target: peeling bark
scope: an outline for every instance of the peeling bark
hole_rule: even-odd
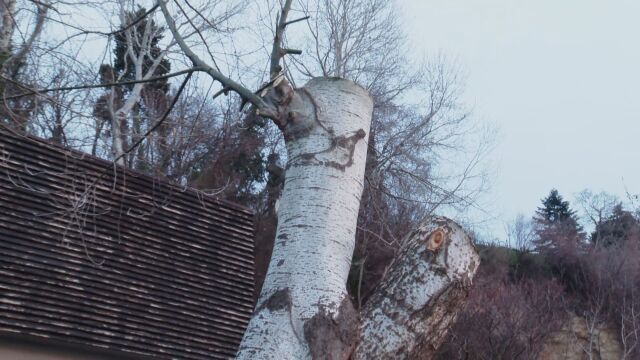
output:
[[[358,346],[352,359],[431,359],[444,339],[449,328],[453,324],[467,297],[472,280],[480,261],[478,253],[469,237],[460,226],[451,220],[443,217],[432,217],[424,220],[421,225],[405,238],[401,252],[394,262],[382,283],[361,311],[362,326]]]

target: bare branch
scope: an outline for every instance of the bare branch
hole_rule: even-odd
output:
[[[157,0],[171,33],[183,52],[192,62],[195,68],[207,73],[215,80],[219,82],[224,86],[237,93],[244,99],[253,104],[259,110],[261,115],[270,118],[275,118],[277,115],[276,109],[261,98],[245,87],[224,75],[219,71],[209,65],[200,58],[189,46],[179,32],[173,19],[168,10],[165,0]]]
[[[86,30],[71,24],[65,23],[64,25],[75,29],[81,31],[71,36],[74,37],[80,35],[86,35],[90,34],[108,36],[112,36],[117,34],[122,33],[128,30],[137,24],[142,21],[148,16],[154,12],[160,5],[156,4],[144,13],[126,25],[119,29],[110,32],[106,32],[90,30]]]
[[[187,76],[183,81],[177,92],[175,94],[171,103],[161,118],[152,126],[146,131],[141,138],[133,144],[122,154],[116,159],[113,161],[115,162],[129,153],[136,148],[154,131],[165,121],[175,106],[186,85],[192,76],[193,72],[189,72]]]
[[[68,86],[64,87],[50,88],[35,90],[31,89],[27,92],[3,98],[9,100],[26,96],[35,95],[39,95],[45,93],[59,91],[67,91],[85,89],[103,88],[136,84],[153,82],[167,79],[186,74],[190,74],[201,70],[200,68],[196,67],[180,71],[162,76],[148,78],[146,79],[115,82],[101,84]],[[5,76],[0,75],[2,79],[13,83],[26,89],[30,89],[26,86]]]
[[[285,27],[292,24],[302,21],[308,20],[310,17],[311,16],[306,16],[301,18],[289,21],[284,24]]]
[[[270,76],[272,80],[274,78],[282,71],[282,67],[280,66],[280,62],[282,58],[286,53],[285,51],[283,54],[282,43],[284,34],[287,24],[287,20],[288,14],[291,8],[292,0],[286,0],[286,1],[281,11],[276,29],[273,45],[271,56],[270,69]]]

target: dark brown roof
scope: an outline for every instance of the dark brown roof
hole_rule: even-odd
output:
[[[252,310],[253,268],[253,222],[251,212],[245,208],[133,172],[114,167],[112,163],[74,151],[65,150],[41,140],[19,136],[0,127],[0,334],[15,334],[160,358],[193,359],[220,359],[233,357]]]

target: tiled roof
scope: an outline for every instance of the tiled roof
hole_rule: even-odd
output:
[[[224,359],[233,357],[252,310],[253,268],[253,218],[250,211],[242,207],[115,166],[107,161],[51,145],[42,140],[20,136],[0,127],[0,333],[25,336],[124,352],[164,359]]]

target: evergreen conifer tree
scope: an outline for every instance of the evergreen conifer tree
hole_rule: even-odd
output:
[[[591,242],[596,246],[602,246],[606,247],[613,246],[621,246],[631,239],[635,239],[640,233],[640,224],[634,215],[630,212],[624,209],[621,203],[620,203],[615,206],[611,215],[596,227],[595,231],[591,235]]]
[[[563,199],[563,198],[556,189],[552,189],[547,197],[542,200],[542,205],[538,208],[534,217],[534,222],[536,225],[536,230],[537,238],[535,242],[539,251],[547,251],[562,252],[574,250],[583,241],[584,235],[582,227],[579,225],[577,216],[575,211],[571,209],[569,202]]]

